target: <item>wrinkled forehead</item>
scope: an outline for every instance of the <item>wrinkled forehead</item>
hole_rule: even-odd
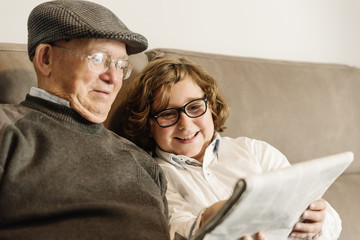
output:
[[[57,42],[58,45],[79,51],[84,54],[90,55],[96,52],[100,52],[105,53],[111,57],[115,59],[119,58],[120,59],[124,58],[128,56],[126,52],[126,44],[123,42],[115,40],[109,39],[108,39],[85,38],[87,39],[72,39],[68,41],[62,40]]]

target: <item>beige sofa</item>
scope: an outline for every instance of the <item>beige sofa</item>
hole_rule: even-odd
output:
[[[353,151],[355,155],[355,160],[348,169],[330,188],[323,197],[338,211],[342,219],[343,229],[340,239],[345,240],[359,239],[360,233],[360,163],[358,157],[360,153],[360,69],[343,65],[299,62],[282,61],[236,57],[169,49],[154,49],[131,57],[134,70],[132,77],[124,82],[123,87],[116,100],[105,124],[108,128],[111,117],[116,119],[115,109],[121,101],[128,84],[147,63],[151,59],[158,55],[166,55],[183,56],[194,61],[214,75],[231,106],[231,111],[224,134],[232,137],[243,136],[264,140],[272,144],[286,155],[291,163],[293,163],[344,151]],[[26,44],[0,43],[0,103],[18,103],[24,98],[30,87],[36,85],[36,77],[27,56]]]

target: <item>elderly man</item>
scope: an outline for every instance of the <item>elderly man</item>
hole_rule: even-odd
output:
[[[28,54],[34,65],[38,80],[38,88],[32,88],[25,101],[18,105],[0,105],[0,239],[97,239],[168,239],[166,185],[163,173],[147,154],[128,141],[105,129],[102,123],[106,118],[112,104],[122,85],[122,81],[129,75],[131,70],[127,56],[147,49],[147,40],[141,35],[131,31],[107,8],[91,2],[90,1],[52,1],[41,4],[32,11],[28,20]]]

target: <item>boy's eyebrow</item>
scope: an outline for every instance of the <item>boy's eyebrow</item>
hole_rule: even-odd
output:
[[[181,105],[177,105],[173,106],[170,104],[170,101],[169,103],[164,110],[170,108],[176,108],[181,107],[192,101],[198,99],[203,98],[206,96],[204,95],[200,97],[194,97],[189,99],[188,98],[186,102]]]

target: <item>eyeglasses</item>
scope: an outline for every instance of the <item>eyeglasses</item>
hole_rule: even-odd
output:
[[[55,44],[50,44],[53,46],[63,50],[81,57],[87,58],[89,60],[88,63],[88,69],[93,72],[98,73],[103,73],[107,71],[110,66],[111,63],[114,63],[118,74],[120,74],[123,79],[127,79],[130,75],[132,70],[132,66],[130,64],[128,60],[128,56],[125,57],[125,59],[120,59],[116,61],[112,60],[106,53],[100,52],[94,53],[91,55],[85,55],[66,48],[60,46]]]
[[[182,107],[178,108],[171,108],[163,110],[157,113],[153,116],[151,116],[155,119],[159,126],[164,128],[169,127],[176,124],[180,118],[181,112],[184,112],[188,117],[192,118],[196,118],[202,116],[207,110],[207,98],[205,97],[206,98],[201,98],[193,100],[189,102]]]

